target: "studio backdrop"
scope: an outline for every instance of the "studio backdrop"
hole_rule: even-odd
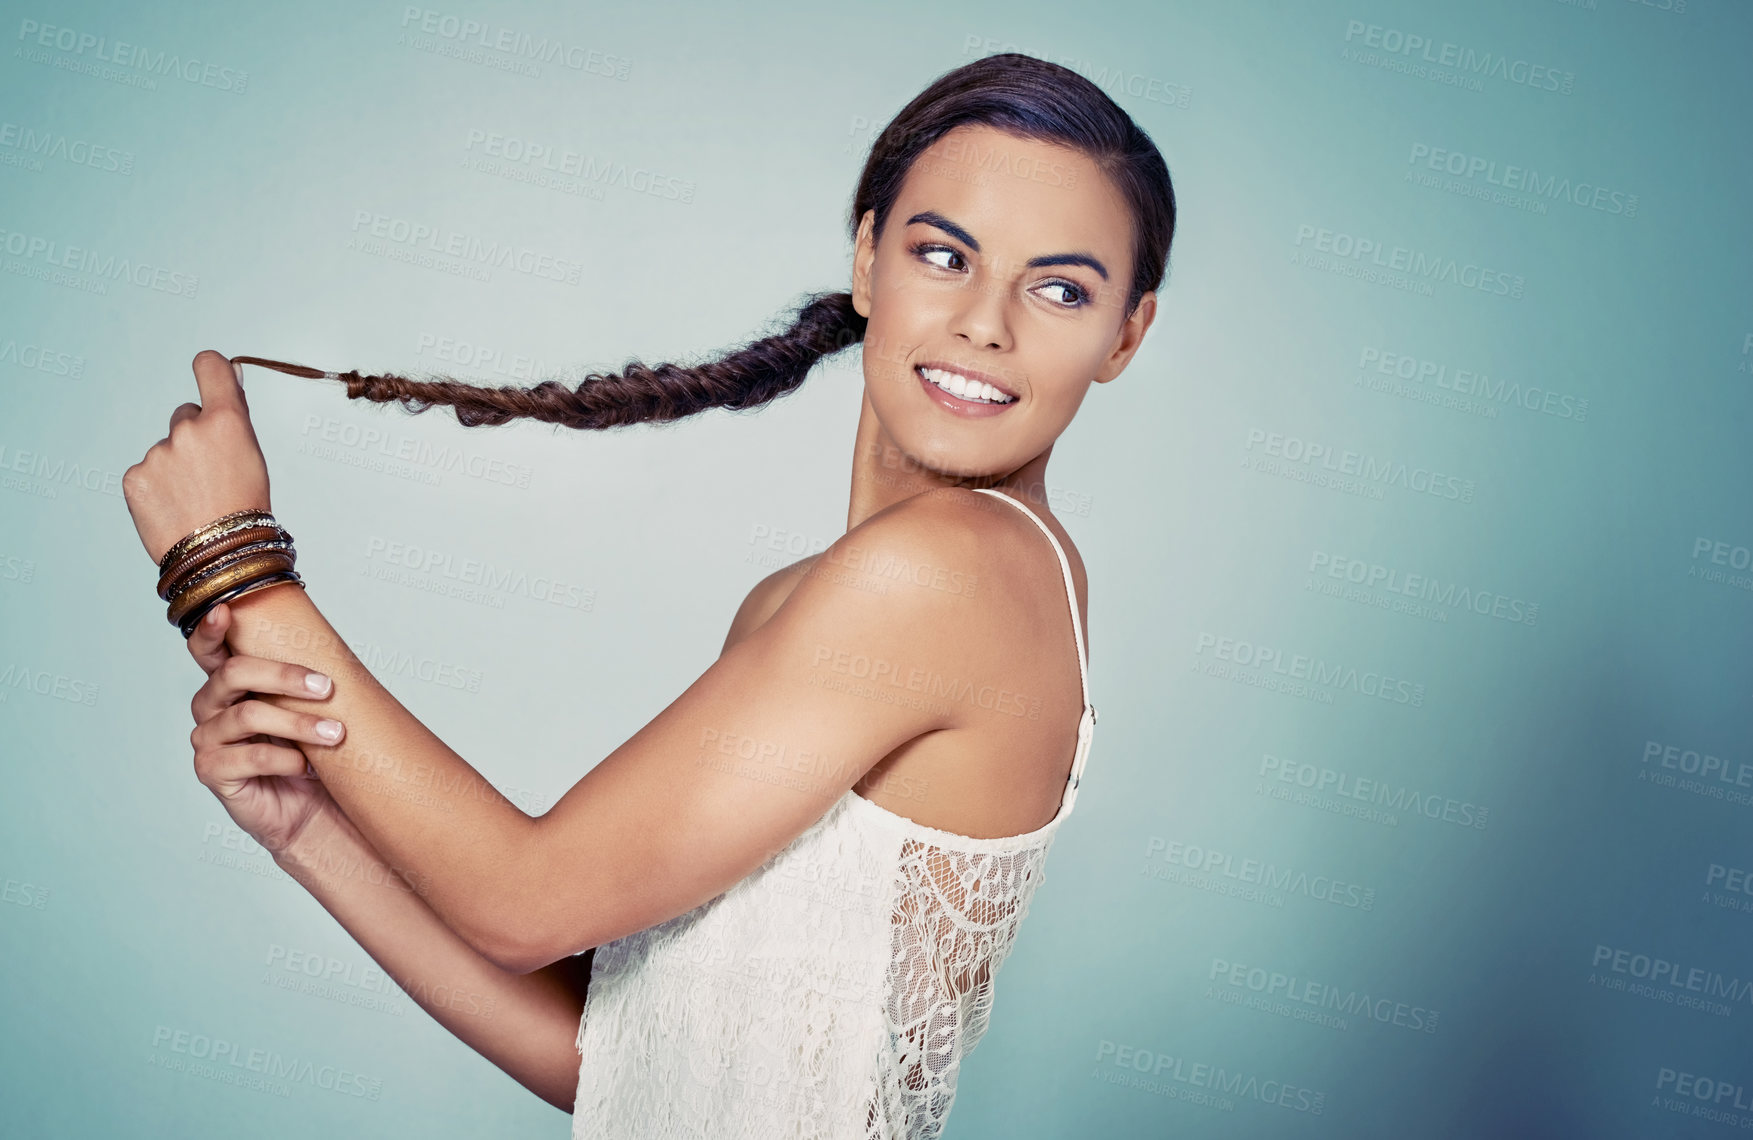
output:
[[[1102,716],[1080,795],[1000,982],[990,1032],[963,1067],[952,1137],[1729,1136],[1753,1128],[1753,285],[1752,9],[1737,0],[1052,4],[6,3],[0,82],[0,1078],[8,1133],[55,1137],[564,1136],[568,1121],[435,1025],[227,815],[191,772],[189,700],[202,678],[156,598],[120,482],[196,390],[189,362],[204,347],[345,369],[520,383],[655,360],[699,360],[768,330],[808,293],[847,285],[844,213],[875,132],[937,74],[988,53],[1017,50],[1063,63],[1099,84],[1152,135],[1172,170],[1181,214],[1158,320],[1121,379],[1093,389],[1049,464],[1050,502],[1090,566],[1091,696]],[[750,585],[843,534],[862,373],[856,348],[760,411],[596,434],[523,423],[489,430],[347,401],[336,384],[247,369],[251,413],[311,596],[393,694],[523,809],[539,814],[711,664]]]

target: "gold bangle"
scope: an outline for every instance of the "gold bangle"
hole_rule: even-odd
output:
[[[252,543],[282,537],[290,542],[290,536],[279,527],[270,525],[251,525],[213,539],[206,544],[191,550],[162,573],[157,586],[158,595],[164,600],[171,600],[171,585],[199,566],[207,559],[216,557]]]
[[[173,560],[178,559],[196,545],[229,529],[236,529],[233,525],[248,519],[252,520],[248,525],[277,525],[271,513],[264,509],[250,508],[244,510],[232,512],[208,523],[181,539],[170,548],[160,560],[159,565],[161,572],[169,567]]]
[[[214,598],[242,583],[270,574],[293,570],[292,561],[281,552],[268,552],[254,556],[233,566],[228,567],[177,597],[167,608],[167,620],[179,626],[189,613],[206,605]]]
[[[294,568],[292,558],[282,551],[269,551],[253,555],[235,564],[227,567],[181,594],[167,609],[167,619],[173,624],[180,624],[180,619],[197,607],[233,586],[265,574]]]
[[[182,594],[224,569],[254,555],[271,551],[283,552],[291,559],[296,560],[296,550],[289,539],[267,539],[246,544],[234,550],[215,555],[212,559],[202,562],[171,584],[163,597],[165,601],[174,603]]]

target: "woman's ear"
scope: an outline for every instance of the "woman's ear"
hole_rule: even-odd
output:
[[[1123,371],[1140,347],[1144,335],[1154,321],[1157,308],[1157,297],[1154,291],[1143,293],[1137,306],[1122,324],[1118,332],[1114,348],[1110,355],[1103,363],[1094,378],[1096,383],[1105,383],[1115,378]]]
[[[871,294],[870,279],[875,257],[875,210],[867,210],[861,219],[855,241],[852,286],[853,307],[858,314],[868,320],[871,309]]]

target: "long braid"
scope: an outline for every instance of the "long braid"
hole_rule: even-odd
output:
[[[854,310],[849,292],[817,295],[803,306],[788,330],[756,341],[717,360],[691,366],[663,363],[651,367],[634,360],[618,374],[590,373],[573,389],[556,380],[544,380],[531,387],[483,387],[450,379],[418,380],[390,374],[332,373],[300,365],[251,356],[232,357],[233,362],[260,365],[299,376],[342,380],[349,398],[384,403],[398,401],[413,414],[441,405],[453,407],[460,425],[489,427],[525,417],[576,429],[598,430],[649,422],[671,422],[717,406],[739,410],[763,405],[798,388],[819,360],[863,340],[866,321]]]

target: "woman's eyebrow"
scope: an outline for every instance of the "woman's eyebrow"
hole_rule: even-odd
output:
[[[1057,265],[1080,265],[1093,269],[1105,280],[1109,280],[1109,273],[1101,261],[1093,256],[1085,253],[1062,253],[1032,257],[1025,265],[1029,268],[1038,268]],[[973,252],[980,252],[980,246],[976,239],[962,227],[935,211],[926,211],[910,216],[907,224],[923,223],[939,229],[967,245]]]
[[[1091,255],[1082,253],[1064,253],[1031,258],[1025,265],[1030,268],[1035,268],[1056,265],[1079,265],[1088,267],[1096,271],[1105,281],[1109,279],[1109,274],[1102,262]]]
[[[907,224],[923,223],[942,230],[968,246],[975,252],[980,252],[980,246],[976,239],[963,228],[935,211],[926,211],[910,217]]]

